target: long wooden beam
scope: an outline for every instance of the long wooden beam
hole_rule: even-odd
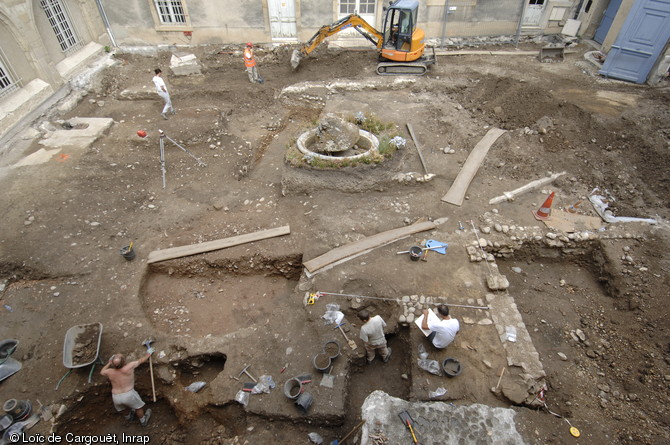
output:
[[[321,268],[345,258],[352,256],[370,249],[418,232],[435,229],[437,224],[431,221],[427,221],[382,232],[362,239],[331,250],[329,252],[303,263],[304,267],[311,273]]]
[[[227,238],[200,243],[191,245],[181,246],[153,251],[149,255],[147,261],[148,264],[207,252],[265,239],[290,234],[290,226],[283,226],[275,228]]]
[[[414,133],[412,125],[408,122],[406,125],[417,150],[420,160],[426,174],[428,175],[429,173],[424,159],[421,150],[419,142]]]
[[[446,195],[443,196],[441,200],[458,206],[462,205],[467,189],[478,170],[489,149],[492,145],[506,130],[495,128],[491,128],[483,138],[481,139],[470,153],[466,161]]]

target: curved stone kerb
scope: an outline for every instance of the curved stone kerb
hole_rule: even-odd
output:
[[[307,148],[308,143],[315,137],[317,130],[316,128],[300,134],[296,143],[299,150],[304,154],[311,157],[319,159],[333,161],[354,160],[368,157],[377,152],[378,152],[379,142],[378,138],[373,134],[359,128],[359,133],[360,137],[368,140],[370,144],[370,149],[363,153],[351,156],[332,156],[320,154],[312,151]]]

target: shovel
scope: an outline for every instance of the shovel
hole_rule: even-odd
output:
[[[341,326],[346,323],[342,322],[335,327],[338,328],[339,328],[348,344],[352,350],[354,350],[358,347],[357,346],[354,340],[349,339],[344,331]]]
[[[399,412],[399,416],[405,425],[409,430],[412,436],[413,442],[418,445],[418,441],[415,434],[413,426],[414,421],[408,411],[405,410],[400,413]]]

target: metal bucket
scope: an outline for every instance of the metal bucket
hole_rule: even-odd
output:
[[[297,378],[291,378],[285,382],[284,387],[284,393],[286,397],[292,399],[296,399],[299,397],[303,390],[301,381]]]
[[[419,246],[412,246],[409,250],[410,259],[413,261],[418,261],[421,257],[423,254],[423,249]]]
[[[31,414],[32,408],[31,403],[26,400],[9,399],[3,404],[3,409],[7,414],[11,415],[14,421],[20,421],[24,420]]]
[[[330,368],[331,364],[331,357],[327,353],[323,352],[316,355],[313,359],[313,365],[318,371],[322,372],[326,372]]]
[[[443,370],[448,377],[455,377],[461,374],[462,368],[460,362],[454,358],[446,358],[442,363]]]
[[[312,404],[313,402],[313,397],[310,393],[306,392],[303,392],[298,398],[295,403],[299,408],[300,408],[306,413]]]
[[[132,246],[129,245],[124,247],[120,249],[119,253],[128,261],[130,261],[135,258],[135,252],[132,247]]]
[[[323,347],[324,354],[328,355],[331,360],[335,359],[336,358],[340,355],[340,346],[338,342],[334,340],[325,343],[324,348]]]

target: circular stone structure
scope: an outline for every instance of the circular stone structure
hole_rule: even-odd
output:
[[[377,137],[373,134],[359,128],[359,139],[356,144],[364,145],[364,148],[369,147],[364,153],[350,156],[334,156],[321,154],[313,151],[307,148],[313,144],[317,133],[318,129],[313,129],[301,134],[297,140],[297,148],[304,154],[311,157],[324,160],[332,161],[355,160],[371,156],[373,154],[378,153],[379,141]]]

